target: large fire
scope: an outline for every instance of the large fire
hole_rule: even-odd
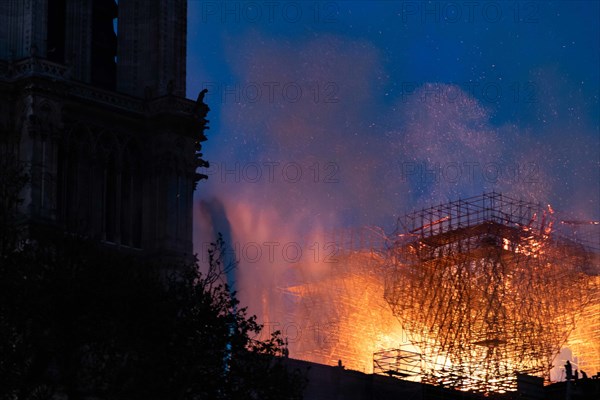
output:
[[[514,372],[525,373],[549,377],[552,361],[574,327],[574,318],[580,305],[567,300],[583,295],[586,299],[585,254],[576,244],[551,237],[552,210],[493,194],[446,204],[411,214],[404,219],[405,232],[393,243],[388,254],[389,278],[386,283],[386,298],[408,332],[418,336],[411,340],[426,360],[422,373],[425,381],[457,388],[487,392],[515,389]]]
[[[461,389],[485,392],[514,390],[516,383],[515,372],[537,375],[547,379],[559,351],[566,343],[577,356],[578,365],[592,374],[600,369],[600,307],[598,299],[599,278],[591,272],[595,263],[586,248],[553,233],[553,210],[493,193],[471,199],[450,203],[409,215],[402,221],[404,228],[388,240],[387,246],[364,242],[360,245],[340,243],[340,250],[334,261],[315,276],[296,266],[295,283],[282,288],[289,320],[295,322],[298,334],[290,345],[290,356],[334,366],[340,359],[345,367],[369,373],[376,372]]]
[[[392,313],[384,298],[384,284],[381,263],[371,252],[339,253],[334,261],[318,280],[306,280],[301,284],[284,288],[284,292],[291,304],[289,318],[294,320],[303,335],[301,339],[290,344],[290,356],[335,366],[340,359],[346,368],[369,373],[373,372],[373,353],[383,348],[396,347],[401,344],[403,336],[401,326]]]

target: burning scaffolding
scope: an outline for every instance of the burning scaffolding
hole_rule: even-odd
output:
[[[485,392],[510,391],[516,388],[515,372],[548,377],[553,360],[575,327],[575,319],[580,311],[592,304],[597,280],[590,280],[590,252],[582,245],[553,233],[554,217],[552,208],[510,198],[497,192],[441,205],[409,214],[400,220],[401,231],[392,237],[386,253],[385,299],[409,336],[412,348],[375,354],[376,371],[398,376],[414,376],[417,370],[421,381],[458,389]]]

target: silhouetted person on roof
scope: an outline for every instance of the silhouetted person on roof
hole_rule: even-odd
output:
[[[564,366],[565,368],[566,380],[570,380],[573,378],[572,367],[572,366],[569,360],[567,360],[565,365]]]
[[[588,379],[588,377],[585,371],[581,370],[582,379]]]

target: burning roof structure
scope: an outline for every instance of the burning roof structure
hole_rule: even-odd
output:
[[[593,247],[598,224],[559,220],[551,207],[514,199],[498,193],[487,194],[417,211],[400,218],[396,232],[386,235],[381,229],[369,228],[330,232],[323,239],[328,256],[320,265],[296,265],[294,278],[281,287],[282,304],[286,304],[285,328],[291,325],[290,356],[304,360],[331,365],[341,360],[346,368],[480,393],[515,391],[519,372],[550,380],[550,370],[565,361],[557,356],[560,350],[569,347],[574,368],[584,369],[591,376],[600,370],[600,249]]]
[[[548,379],[553,360],[576,327],[576,320],[584,312],[597,324],[598,293],[597,266],[592,252],[580,243],[555,233],[555,218],[553,208],[514,199],[498,193],[489,193],[480,196],[448,203],[414,212],[400,219],[399,230],[391,237],[384,252],[385,298],[409,338],[410,347],[376,353],[374,359],[375,372],[405,377],[417,376],[424,382],[453,388],[487,393],[516,390],[516,373],[535,375]]]

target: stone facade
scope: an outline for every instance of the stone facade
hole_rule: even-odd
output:
[[[186,0],[119,0],[118,5],[112,0],[0,0],[0,142],[3,151],[17,154],[29,176],[29,182],[22,192],[21,217],[30,228],[54,229],[81,234],[122,250],[153,256],[158,254],[170,257],[191,259],[193,254],[192,237],[192,204],[194,188],[201,177],[195,170],[204,163],[199,152],[205,137],[207,106],[202,102],[202,93],[196,102],[185,99],[186,19]],[[117,33],[112,29],[117,16]]]

